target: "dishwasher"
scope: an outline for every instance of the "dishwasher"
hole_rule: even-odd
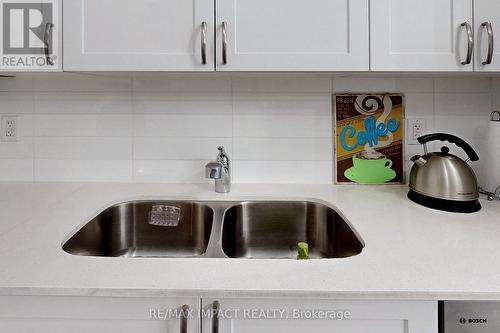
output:
[[[500,333],[500,301],[441,301],[438,303],[439,319],[439,333]]]

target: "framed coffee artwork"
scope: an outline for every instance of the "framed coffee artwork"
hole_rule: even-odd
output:
[[[342,184],[398,184],[405,183],[404,151],[404,117],[405,113],[404,104],[404,95],[395,93],[359,93],[353,94],[343,93],[333,95],[333,118],[335,134],[334,145],[334,167],[335,183]]]

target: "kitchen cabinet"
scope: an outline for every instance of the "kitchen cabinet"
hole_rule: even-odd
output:
[[[369,11],[368,0],[317,0],[313,1],[301,0],[216,0],[216,30],[217,46],[216,71],[369,71]]]
[[[371,71],[473,71],[473,31],[472,0],[378,0],[371,1],[370,10]]]
[[[0,27],[0,59],[0,70],[8,72],[28,71],[37,72],[57,72],[62,70],[62,49],[61,45],[62,35],[61,0],[35,0],[33,1],[5,1],[0,4],[0,16],[2,20]]]
[[[495,45],[500,45],[500,2],[497,0],[474,0],[474,23],[476,36],[475,41],[475,71],[500,71],[500,49]]]
[[[203,318],[202,327],[202,332],[221,333],[249,333],[253,332],[268,333],[280,332],[297,333],[309,332],[324,333],[336,332],[351,333],[362,333],[366,332],[377,333],[438,333],[438,317],[437,302],[429,301],[339,301],[306,299],[298,300],[231,299],[213,300],[202,299],[202,305],[203,311],[213,311],[219,315]]]
[[[71,71],[214,71],[213,45],[214,12],[213,0],[73,0],[64,2],[64,70]]]
[[[27,332],[48,333],[61,332],[84,333],[94,332],[119,333],[134,333],[138,332],[155,333],[176,333],[180,332],[191,333],[200,333],[200,321],[196,312],[200,308],[200,298],[135,298],[113,297],[66,297],[44,296],[0,296],[0,331],[15,333]],[[181,319],[179,313],[184,314],[185,319]],[[181,325],[187,330],[181,331]],[[195,312],[190,313],[194,308]]]
[[[215,71],[317,71],[369,71],[369,33],[368,0],[317,0],[313,2],[304,0],[190,0],[77,0],[66,2],[64,8],[64,70],[73,71]],[[214,54],[213,45],[218,44],[218,50]],[[214,10],[218,15],[214,24]],[[218,42],[214,44],[214,30]]]

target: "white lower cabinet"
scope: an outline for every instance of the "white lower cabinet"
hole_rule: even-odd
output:
[[[35,296],[0,296],[0,332],[19,333],[89,333],[202,333],[273,333],[277,332],[298,333],[310,332],[321,333],[341,332],[346,333],[438,333],[438,310],[436,301],[339,301],[320,299],[263,299],[156,298]]]
[[[202,332],[207,333],[272,333],[276,332],[299,333],[309,332],[322,333],[340,332],[345,333],[438,333],[438,317],[437,302],[431,301],[341,301],[302,299],[277,300],[255,299],[226,299],[214,300],[202,299],[202,307],[204,311],[209,311],[215,308],[218,315],[211,318],[204,318],[202,322]]]
[[[188,314],[187,306],[196,313],[200,306],[200,298],[139,298],[83,297],[21,296],[0,296],[0,332],[17,333],[91,333],[180,333],[200,333],[200,321],[198,315],[186,315],[184,320],[180,318],[182,313]]]

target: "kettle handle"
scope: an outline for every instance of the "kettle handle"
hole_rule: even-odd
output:
[[[447,141],[454,144],[463,149],[468,156],[471,161],[478,161],[479,159],[478,155],[470,145],[462,139],[456,136],[450,134],[442,133],[434,133],[421,136],[417,138],[417,139],[420,144],[425,144],[428,142],[440,140],[438,141]]]

